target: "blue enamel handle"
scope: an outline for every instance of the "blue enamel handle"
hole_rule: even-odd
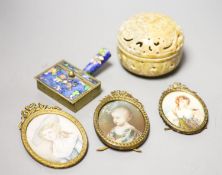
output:
[[[101,67],[102,67],[102,66],[111,56],[111,55],[110,51],[104,48],[100,49],[94,58],[90,60],[90,61],[83,70],[88,73],[91,74],[92,74]]]

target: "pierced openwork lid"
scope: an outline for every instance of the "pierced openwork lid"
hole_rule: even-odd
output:
[[[140,57],[149,58],[162,58],[170,56],[177,53],[182,48],[184,39],[183,34],[180,28],[172,19],[167,16],[161,14],[155,13],[142,13],[132,17],[128,20],[123,23],[119,31],[118,36],[118,40],[119,48],[129,53]]]

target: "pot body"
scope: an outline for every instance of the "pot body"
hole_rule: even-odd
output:
[[[183,53],[182,48],[180,51],[173,55],[165,58],[156,59],[144,58],[137,57],[128,53],[122,49],[118,47],[117,50],[120,60],[122,66],[127,70],[132,73],[140,76],[151,77],[157,77],[162,76],[171,72],[175,70],[179,65],[181,61]]]
[[[157,13],[142,13],[134,16],[130,18],[121,25],[118,35],[117,39],[118,41],[117,50],[122,66],[129,71],[137,75],[149,77],[156,77],[164,75],[171,72],[176,69],[181,61],[184,39],[183,33],[180,28],[170,17]]]

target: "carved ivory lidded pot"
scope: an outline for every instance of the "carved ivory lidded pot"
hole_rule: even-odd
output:
[[[180,28],[172,19],[167,16],[161,14],[155,13],[142,13],[132,17],[123,23],[119,30],[118,37],[118,52],[120,59],[120,61],[124,68],[133,73],[141,76],[154,77],[160,76],[168,73],[174,70],[179,64],[181,60],[184,37],[182,32]]]

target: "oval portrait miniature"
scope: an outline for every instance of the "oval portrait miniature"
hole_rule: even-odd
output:
[[[113,91],[111,94],[103,99],[97,108],[94,115],[94,125],[97,133],[106,146],[120,150],[133,150],[137,148],[144,143],[148,135],[150,126],[149,125],[149,121],[146,113],[143,108],[142,104],[136,99],[126,92],[124,91]]]
[[[204,129],[206,127],[208,119],[208,111],[206,106],[202,99],[193,91],[189,89],[184,85],[180,83],[175,83],[167,89],[162,95],[159,104],[159,111],[161,116],[164,121],[169,127],[175,131],[185,134],[193,134],[198,133]]]
[[[36,160],[44,165],[55,168],[63,168],[72,166],[79,162],[83,158],[86,153],[87,149],[87,137],[84,129],[80,123],[74,117],[69,114],[62,111],[57,107],[49,107],[44,105],[38,104],[32,104],[28,106],[22,112],[22,121],[20,124],[21,136],[24,146],[30,155]]]

